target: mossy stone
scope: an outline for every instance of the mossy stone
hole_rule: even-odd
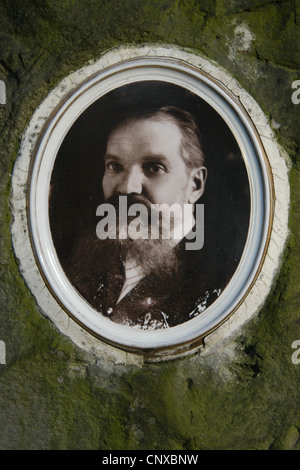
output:
[[[0,228],[0,340],[6,341],[7,365],[0,365],[0,449],[177,449],[186,450],[209,449],[284,449],[299,448],[299,399],[300,367],[291,362],[291,343],[300,337],[300,239],[299,106],[292,104],[292,81],[300,79],[299,34],[299,3],[293,1],[277,2],[258,0],[219,1],[215,0],[102,0],[66,0],[58,2],[51,0],[3,0],[0,5],[0,79],[5,81],[7,89],[7,105],[0,105]],[[197,355],[164,363],[138,366],[107,363],[79,350],[67,339],[63,337],[41,313],[21,277],[11,244],[9,228],[11,217],[9,204],[11,175],[22,135],[35,109],[52,88],[65,76],[110,49],[121,44],[175,44],[216,61],[238,80],[260,105],[268,117],[281,125],[276,128],[277,139],[292,157],[290,235],[281,271],[277,277],[267,302],[257,318],[244,328],[237,340],[212,357]]]

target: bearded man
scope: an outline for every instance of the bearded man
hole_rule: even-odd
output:
[[[203,216],[200,222],[196,216],[197,203],[204,192],[207,175],[198,127],[191,114],[177,107],[166,106],[146,113],[137,113],[120,122],[109,135],[104,158],[105,168],[102,185],[106,209],[110,204],[116,211],[116,223],[112,230],[108,229],[105,236],[99,235],[100,229],[98,224],[97,240],[84,246],[98,259],[94,269],[87,278],[79,273],[74,283],[75,287],[93,307],[113,321],[128,326],[146,329],[168,328],[189,320],[207,308],[221,292],[220,286],[214,284],[214,280],[209,280],[201,270],[200,245],[187,242],[199,232],[199,223],[203,224]],[[130,215],[130,208],[140,206],[146,208],[146,217],[135,232],[136,236],[127,236],[133,220],[132,215],[126,219],[120,212],[120,201],[125,201]],[[163,206],[167,208],[178,207],[181,218],[167,210],[161,211],[154,221],[150,217],[156,214],[155,208]],[[170,222],[170,237],[163,237],[161,228],[165,216]],[[186,206],[193,210],[185,211]],[[99,210],[96,214],[105,214]]]

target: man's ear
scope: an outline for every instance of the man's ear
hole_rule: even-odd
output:
[[[191,187],[189,199],[189,203],[194,203],[201,197],[203,193],[205,188],[205,184],[207,177],[207,168],[205,167],[202,167],[198,168],[194,168],[191,172],[190,176],[191,180]]]

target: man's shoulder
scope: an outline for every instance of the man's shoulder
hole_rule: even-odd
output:
[[[75,245],[68,259],[63,263],[63,267],[67,276],[71,283],[82,295],[88,299],[93,298],[98,289],[101,282],[106,284],[106,279],[109,274],[118,273],[122,270],[122,263],[120,258],[120,254],[117,250],[113,250],[103,246],[97,237],[89,235],[80,239]]]

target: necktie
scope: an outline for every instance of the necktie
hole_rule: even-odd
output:
[[[135,260],[131,259],[127,259],[125,263],[125,281],[119,297],[118,300],[119,303],[122,299],[122,298],[126,296],[128,292],[136,286],[140,280],[144,278],[144,273],[141,267]]]

